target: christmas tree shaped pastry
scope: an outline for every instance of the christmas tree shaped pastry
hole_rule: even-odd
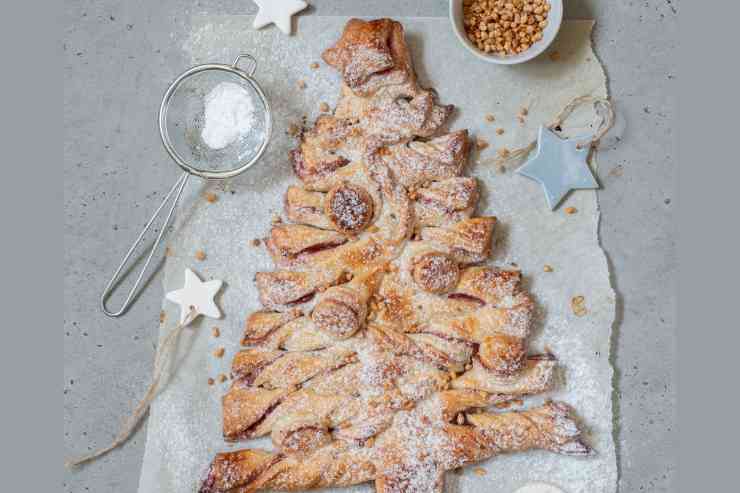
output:
[[[552,354],[528,354],[527,345],[535,303],[521,285],[521,273],[482,265],[490,256],[496,218],[474,215],[479,196],[476,179],[463,176],[469,149],[467,130],[448,132],[442,128],[454,107],[439,104],[434,91],[418,85],[401,24],[389,19],[349,21],[338,43],[324,52],[324,60],[341,74],[341,96],[333,114],[321,116],[302,136],[290,158],[300,183],[288,187],[283,205],[289,222],[273,225],[266,243],[276,270],[257,273],[256,283],[263,309],[247,317],[241,352],[232,360],[233,383],[223,398],[223,434],[229,442],[270,435],[274,450],[245,449],[216,456],[199,491],[241,493],[265,490],[296,491],[374,481],[378,492],[441,493],[446,471],[502,453],[541,449],[568,455],[589,455],[570,407],[555,401],[519,412],[496,412],[494,408],[527,395],[543,393],[551,387],[557,361]]]

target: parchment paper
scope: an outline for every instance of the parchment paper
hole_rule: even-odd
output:
[[[196,490],[202,475],[216,451],[270,445],[265,439],[228,447],[221,439],[221,396],[229,383],[207,385],[207,378],[229,373],[230,360],[236,351],[246,317],[259,306],[253,280],[256,271],[272,269],[267,253],[249,243],[266,235],[272,216],[281,212],[283,195],[288,184],[296,182],[286,157],[294,143],[285,130],[305,114],[312,121],[322,100],[334,105],[339,85],[338,75],[323,64],[317,71],[308,68],[341,33],[346,17],[302,16],[296,35],[288,37],[274,29],[253,31],[250,17],[242,16],[194,17],[191,38],[185,47],[195,63],[230,62],[238,52],[250,52],[260,61],[256,74],[274,108],[274,139],[262,161],[244,175],[223,184],[191,182],[178,213],[165,270],[164,291],[181,288],[185,267],[193,267],[202,277],[224,279],[226,288],[217,300],[226,315],[221,321],[201,320],[181,340],[176,374],[151,407],[146,448],[139,488],[139,493],[183,493]],[[560,359],[563,370],[557,390],[545,396],[563,400],[575,407],[588,430],[588,441],[598,453],[594,458],[578,459],[539,451],[497,457],[481,464],[488,474],[479,477],[468,466],[462,474],[448,474],[448,492],[477,493],[509,493],[534,479],[555,484],[568,493],[614,493],[617,475],[612,430],[612,370],[609,362],[610,334],[616,299],[610,286],[607,263],[596,238],[599,213],[594,191],[573,192],[557,212],[549,212],[539,185],[510,171],[499,175],[491,166],[475,165],[475,154],[468,172],[480,179],[483,191],[479,214],[499,217],[493,264],[516,263],[523,271],[527,285],[539,305],[540,320],[530,350],[550,349]],[[590,46],[591,21],[566,21],[554,47],[561,59],[553,62],[546,54],[523,66],[497,67],[474,59],[458,44],[445,18],[404,18],[404,24],[420,79],[437,89],[442,103],[454,103],[459,110],[450,128],[467,128],[492,144],[480,157],[491,157],[497,148],[519,146],[534,138],[538,124],[548,122],[573,97],[586,94],[606,96],[604,73]],[[178,307],[165,301],[166,319],[161,329],[162,336],[176,324]],[[571,297],[583,294],[589,312],[577,318],[569,307]],[[583,133],[591,115],[582,114],[572,134]],[[530,109],[525,125],[521,126],[515,117],[523,105]],[[201,198],[206,190],[218,193],[218,202],[211,204]],[[214,348],[225,346],[226,354],[221,360],[212,355]],[[368,484],[337,491],[374,491]],[[193,256],[197,249],[205,250],[207,258],[199,262]],[[564,206],[577,207],[577,214],[565,215]],[[213,325],[221,329],[218,339],[211,336]],[[488,112],[496,116],[494,124],[484,121]],[[298,80],[306,81],[306,90],[297,89]],[[555,271],[543,273],[543,265],[550,264]],[[542,397],[529,399],[527,405],[540,403]],[[497,127],[506,129],[501,137],[494,132]]]

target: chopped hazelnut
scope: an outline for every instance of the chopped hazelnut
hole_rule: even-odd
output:
[[[306,84],[305,81],[301,80],[300,79],[297,83],[298,88],[303,90],[304,89],[306,88]]]
[[[218,358],[222,358],[224,356],[225,350],[223,347],[219,347],[221,348],[217,348],[213,353],[214,356]]]
[[[545,0],[524,1],[520,0],[507,1],[497,0],[463,0],[463,22],[467,36],[478,49],[486,53],[502,56],[513,55],[527,50],[532,44],[542,38],[544,28],[547,24],[549,6]]]
[[[211,192],[209,192],[205,194],[205,198],[207,202],[211,203],[215,203],[216,202],[218,198],[216,194]]]
[[[494,115],[490,114],[488,114],[485,116],[485,120],[490,123],[495,121],[495,119]]]
[[[261,240],[258,238],[256,238],[251,241],[251,245],[254,247],[259,247],[261,243]]]
[[[314,69],[318,69],[320,66],[321,65],[317,62],[313,62],[310,64],[310,68],[316,70]]]
[[[319,108],[322,113],[326,113],[330,111],[330,107],[329,106],[326,102],[321,102]]]
[[[545,264],[543,268],[544,272],[553,272],[553,268],[548,264]]]
[[[217,327],[213,327],[212,330],[212,336],[216,338],[220,336],[220,329]]]
[[[166,318],[166,313],[163,309],[161,312],[160,310],[159,320],[160,324],[164,323],[164,322]]]
[[[489,146],[489,143],[484,139],[480,137],[479,136],[476,140],[476,145],[479,150],[483,150]]]
[[[579,317],[586,315],[587,311],[585,304],[585,300],[584,296],[579,295],[572,298],[571,301],[571,308],[574,314]]]
[[[227,379],[226,375],[224,374],[220,374],[218,377],[218,381],[221,383],[225,382]]]
[[[202,250],[197,250],[195,253],[195,257],[197,260],[202,261],[206,259],[206,255],[204,251]]]
[[[207,381],[209,383],[207,384],[213,386],[215,382],[214,379],[209,377]]]
[[[499,128],[496,129],[496,134],[499,135],[503,135],[505,131],[504,129],[499,127]]]
[[[476,467],[474,470],[474,473],[479,476],[485,476],[486,474],[486,470],[480,467]]]
[[[576,208],[571,206],[564,209],[565,213],[571,215],[576,213],[577,211],[577,209]]]

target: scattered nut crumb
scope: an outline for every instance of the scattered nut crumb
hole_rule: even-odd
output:
[[[276,214],[276,215],[273,216],[272,221],[271,219],[272,224],[279,224],[283,222],[281,216]]]
[[[251,245],[254,247],[259,247],[261,243],[261,241],[259,238],[255,238],[251,241]]]
[[[571,215],[576,213],[577,211],[577,209],[576,208],[571,206],[564,209],[565,213]]]
[[[170,257],[172,255],[172,251],[171,247],[167,246],[165,249],[165,255],[166,257]]]
[[[488,122],[494,122],[495,120],[495,119],[494,115],[490,114],[488,114],[485,116],[485,120]]]
[[[330,111],[330,109],[329,105],[325,102],[321,102],[319,106],[319,108],[321,112],[326,113]]]
[[[217,348],[213,353],[214,356],[218,358],[222,358],[224,356],[225,350],[223,347],[219,347],[221,348]]]
[[[527,116],[528,114],[528,108],[526,107],[522,107],[519,114],[522,116]]]
[[[204,251],[202,250],[197,250],[195,253],[195,257],[197,260],[202,261],[206,259],[206,255]]]
[[[499,127],[499,128],[496,129],[496,134],[499,135],[503,135],[505,131],[504,129]]]
[[[208,385],[214,385],[215,382],[214,379],[209,377],[208,380]]]
[[[321,65],[317,62],[313,62],[310,64],[310,68],[316,70],[314,69],[318,69],[320,66]]]
[[[554,51],[549,54],[549,56],[550,60],[554,62],[560,60],[561,58],[561,56],[559,52],[558,51]]]
[[[520,125],[524,125],[525,123],[525,119],[523,115],[517,115],[517,119]]]
[[[500,164],[496,166],[496,171],[500,174],[504,174],[506,171],[506,167],[502,164]]]
[[[212,336],[216,338],[220,336],[220,329],[217,327],[213,327],[212,330]]]
[[[549,264],[545,264],[543,268],[544,272],[553,272],[553,268]]]
[[[501,148],[497,150],[497,155],[501,158],[506,158],[511,154],[509,150],[506,148]]]
[[[306,84],[305,81],[301,80],[299,80],[297,84],[298,88],[300,89],[304,89],[306,88]]]
[[[482,150],[488,147],[489,143],[484,139],[480,137],[477,137],[476,141],[476,145],[478,149],[478,150]]]
[[[571,298],[571,308],[574,314],[579,317],[586,315],[587,311],[585,304],[585,300],[584,296],[579,295]]]
[[[218,381],[221,383],[225,382],[227,379],[226,375],[224,374],[220,374],[218,377]]]
[[[209,192],[205,194],[205,198],[207,202],[211,203],[215,203],[217,201],[218,197],[215,193]]]
[[[624,169],[623,165],[618,165],[616,166],[610,170],[608,174],[611,176],[619,177],[623,175]]]
[[[160,324],[164,323],[164,322],[166,319],[166,312],[163,310],[161,310],[159,316],[159,320]]]
[[[475,469],[474,467],[474,473],[479,476],[485,476],[486,474],[486,470],[480,467],[476,467]]]

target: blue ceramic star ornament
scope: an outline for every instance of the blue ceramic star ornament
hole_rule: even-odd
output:
[[[515,172],[537,181],[542,185],[550,209],[554,210],[568,192],[577,189],[594,189],[600,188],[587,163],[590,145],[584,143],[585,138],[567,139],[562,139],[546,126],[540,126],[536,154]]]

